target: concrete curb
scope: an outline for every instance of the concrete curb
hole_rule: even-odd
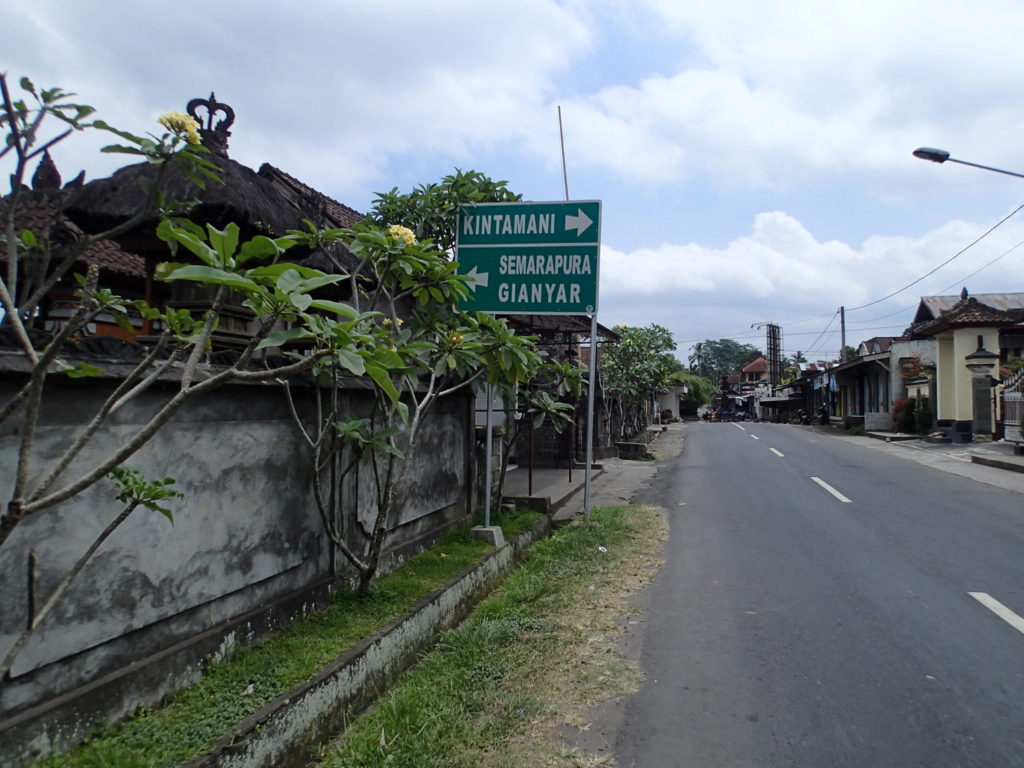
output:
[[[365,709],[446,630],[460,623],[478,602],[495,588],[531,545],[548,534],[552,528],[550,517],[544,516],[533,527],[418,602],[407,614],[375,634],[366,638],[308,680],[292,688],[225,733],[209,753],[183,764],[180,768],[300,768],[308,764],[311,748],[336,735],[352,717]]]
[[[975,454],[971,454],[970,461],[974,463],[1006,470],[1024,473],[1024,463],[1020,459],[1014,460],[1008,458],[1004,459],[982,456]]]

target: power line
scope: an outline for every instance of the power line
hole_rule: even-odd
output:
[[[860,306],[849,308],[845,311],[853,311],[866,308],[882,302],[897,295],[907,289],[920,282],[957,258],[993,232],[997,228],[1024,209],[1024,204],[1022,204],[991,227],[979,237],[969,244],[925,274],[910,283],[895,291],[883,297]]]
[[[828,331],[834,321],[839,314],[837,310],[831,317],[828,323],[808,349],[807,353],[813,352],[817,344]]]
[[[974,271],[962,277],[940,290],[939,294],[943,294],[947,291],[953,290],[956,286],[964,283],[972,277],[978,274],[1019,248],[1024,245],[1024,241],[1021,241],[999,255]],[[909,311],[917,305],[911,305],[883,315],[866,320],[863,322],[872,322],[888,318],[900,313]]]

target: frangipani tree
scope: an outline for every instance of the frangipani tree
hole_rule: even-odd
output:
[[[185,403],[231,381],[258,381],[293,376],[312,368],[321,358],[354,344],[345,331],[363,321],[359,312],[347,304],[314,301],[312,291],[345,279],[283,262],[285,251],[310,237],[302,233],[240,241],[238,226],[202,227],[178,215],[188,205],[162,197],[159,181],[174,167],[200,186],[217,180],[217,168],[198,141],[198,127],[192,117],[172,112],[162,118],[163,134],[138,136],[89,118],[94,112],[58,88],[38,90],[27,78],[19,83],[24,96],[16,99],[5,76],[0,75],[0,127],[5,133],[0,158],[8,167],[11,191],[0,200],[0,225],[5,269],[0,270],[1,327],[9,332],[26,364],[27,377],[0,406],[0,422],[12,422],[16,456],[0,525],[0,549],[25,519],[53,510],[108,477],[114,484],[113,494],[126,505],[68,570],[51,593],[37,602],[29,588],[26,627],[0,659],[0,679],[5,678],[18,653],[94,552],[140,506],[174,517],[164,501],[176,498],[172,478],[147,479],[122,465],[153,439]],[[103,150],[143,157],[158,172],[138,213],[107,231],[52,241],[49,230],[35,229],[22,221],[28,169],[54,146],[76,132],[89,129],[109,132],[121,142]],[[101,285],[95,263],[78,276],[79,289],[73,310],[54,332],[34,328],[42,302],[55,285],[65,282],[93,246],[162,216],[157,233],[169,246],[168,255],[187,250],[195,262],[161,265],[157,279],[208,283],[217,290],[211,309],[198,318],[183,310],[162,311],[142,301],[127,301]],[[108,397],[69,438],[56,457],[44,455],[36,441],[42,416],[52,407],[46,380],[53,376],[88,377],[104,373],[95,364],[75,360],[68,347],[99,314],[109,315],[129,329],[132,310],[161,329],[138,364],[115,383]],[[232,364],[208,366],[207,357],[228,290],[241,295],[254,314],[254,332]],[[166,393],[140,425],[107,453],[95,449],[97,436],[117,411],[147,392],[154,394],[160,381]],[[281,342],[281,324],[305,325],[310,340],[305,355],[271,369],[257,359],[259,350]],[[29,551],[29,585],[34,582],[35,559]],[[62,126],[57,132],[45,133],[54,120]],[[24,570],[15,583],[25,586]]]
[[[341,347],[318,362],[318,371],[330,385],[317,410],[322,414],[312,432],[304,428],[293,402],[293,412],[311,451],[314,464],[313,492],[327,535],[358,572],[358,589],[365,593],[377,571],[387,535],[395,521],[404,480],[414,459],[427,416],[440,400],[488,382],[510,391],[535,377],[545,361],[531,338],[517,336],[506,322],[483,313],[462,311],[457,304],[468,295],[466,280],[432,241],[419,241],[409,229],[399,224],[382,228],[366,222],[352,228],[320,233],[319,237],[343,242],[359,262],[349,277],[356,286],[352,303],[358,313],[355,325],[346,331],[354,345]],[[337,514],[342,484],[360,464],[372,472],[376,508],[362,548],[347,540]],[[363,377],[373,393],[372,415],[353,419],[344,414],[338,392],[346,377]],[[304,339],[315,332],[315,324],[287,332],[291,339]],[[341,509],[342,517],[355,511]]]
[[[651,410],[654,393],[669,384],[671,375],[680,368],[672,353],[677,348],[670,332],[662,326],[652,324],[645,327],[616,326],[613,330],[620,336],[620,342],[604,350],[601,359],[601,371],[606,392],[616,397],[620,413],[619,426],[619,439],[635,436],[647,426],[647,415]]]

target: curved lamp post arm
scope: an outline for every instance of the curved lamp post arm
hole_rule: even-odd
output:
[[[1024,174],[1014,172],[979,164],[952,158],[948,152],[944,150],[925,147],[921,147],[913,151],[913,155],[918,158],[938,163],[942,163],[947,161],[995,172],[1020,178],[1024,178]]]

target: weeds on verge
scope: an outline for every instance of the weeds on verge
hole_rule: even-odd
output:
[[[161,707],[140,709],[134,716],[122,724],[94,733],[76,751],[37,762],[33,768],[158,768],[172,766],[199,755],[237,723],[292,686],[304,680],[362,639],[409,609],[416,601],[482,558],[492,548],[484,542],[470,537],[468,524],[444,537],[436,546],[412,558],[403,568],[379,580],[365,597],[349,591],[339,592],[326,609],[285,627],[278,634],[254,646],[237,651],[229,660],[208,667],[202,680],[172,696]],[[498,520],[507,538],[514,537],[532,525],[540,515],[526,512]]]
[[[623,608],[607,595],[620,589],[624,568],[633,576],[645,568],[653,573],[658,533],[646,527],[654,512],[636,506],[594,510],[591,524],[574,524],[533,545],[525,560],[461,627],[445,634],[439,646],[408,672],[372,712],[354,721],[337,742],[319,750],[323,768],[472,768],[525,765],[578,765],[571,749],[549,744],[541,758],[530,743],[513,746],[516,740],[549,739],[551,722],[574,719],[565,712],[555,713],[553,700],[575,699],[582,707],[606,695],[620,695],[634,689],[639,680],[639,670],[606,651],[605,622]],[[608,611],[595,622],[591,620],[596,603],[607,603]],[[549,762],[551,753],[569,754],[568,762]]]

